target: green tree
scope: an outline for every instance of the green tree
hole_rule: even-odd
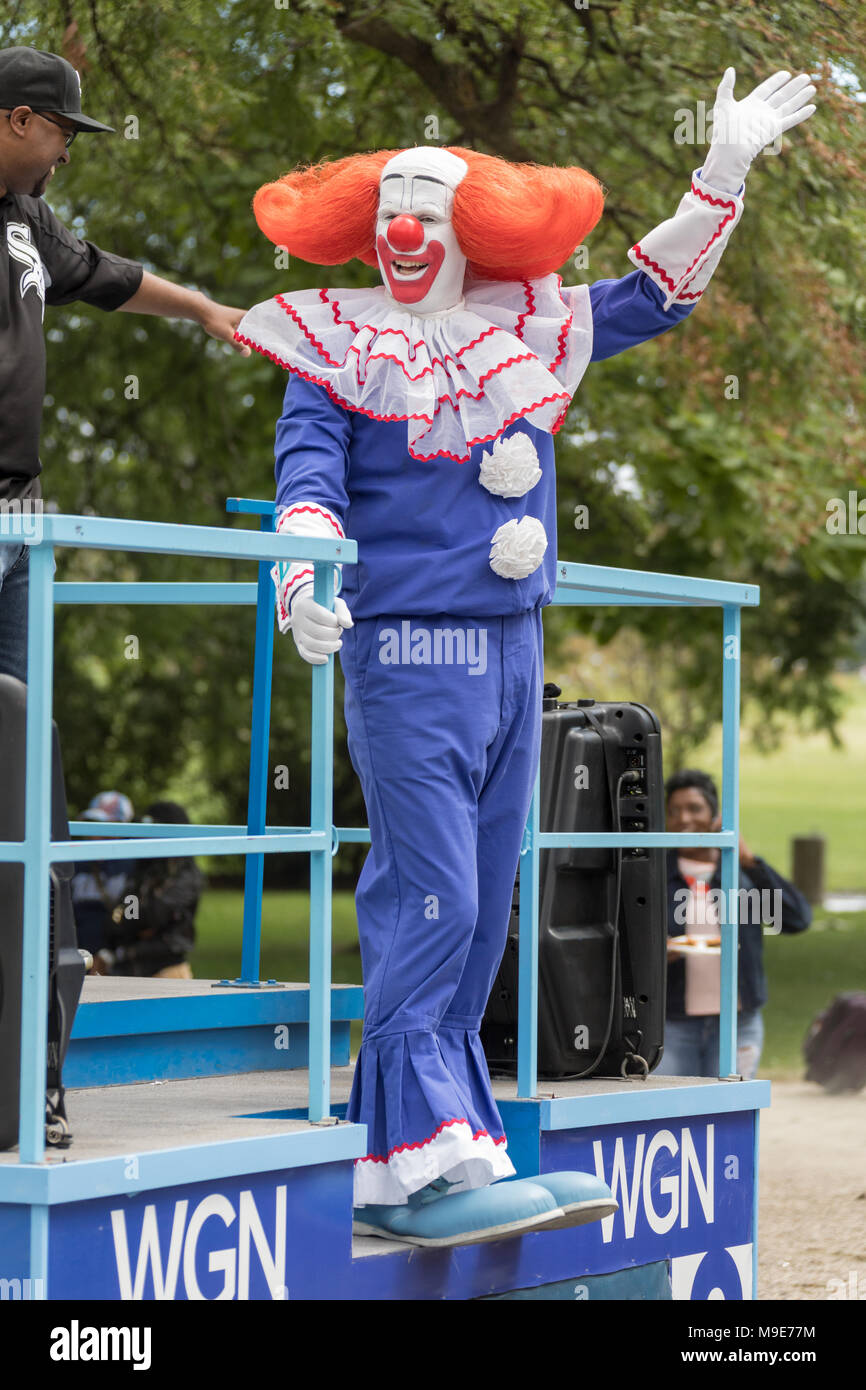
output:
[[[0,25],[0,43],[26,42],[66,53],[82,70],[87,108],[117,127],[116,137],[82,137],[51,186],[50,201],[68,224],[104,246],[227,302],[249,305],[286,288],[376,282],[367,267],[280,266],[249,212],[254,189],[298,162],[414,143],[465,144],[513,159],[582,164],[603,180],[606,212],[587,244],[588,265],[562,267],[568,282],[628,274],[627,248],[673,212],[706,146],[706,120],[723,68],[737,67],[737,96],[778,66],[820,74],[819,112],[786,140],[780,157],[761,156],[749,177],[744,217],[703,301],[684,327],[589,370],[558,440],[559,554],[569,559],[760,583],[762,606],[744,617],[744,693],[754,731],[766,741],[786,711],[831,728],[837,712],[830,673],[853,650],[863,618],[863,536],[828,533],[827,501],[864,485],[864,339],[866,332],[863,61],[866,13],[859,4],[797,0],[775,9],[747,0],[673,8],[656,0],[593,0],[587,7],[519,0],[345,4],[330,0],[123,3],[20,0]],[[47,314],[50,358],[43,447],[45,494],[63,510],[220,525],[229,495],[272,496],[272,439],[285,379],[266,361],[240,361],[193,326],[74,308]],[[73,803],[86,800],[99,785],[123,785],[138,801],[171,788],[185,793],[198,815],[243,820],[251,681],[252,615],[243,609],[79,609],[58,611],[57,699]],[[606,641],[628,624],[687,687],[696,739],[719,717],[719,615],[700,609],[556,609],[545,617],[548,653],[575,631]],[[280,644],[274,690],[272,762],[290,768],[290,790],[272,792],[271,818],[296,825],[305,821],[309,675],[289,642]],[[251,566],[66,552],[59,563],[60,578],[253,578]],[[337,813],[343,824],[365,819],[338,712]],[[574,529],[575,505],[589,507],[589,529]],[[139,660],[127,656],[130,634],[139,638]]]

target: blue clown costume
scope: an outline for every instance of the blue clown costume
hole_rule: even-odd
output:
[[[554,439],[586,367],[669,330],[694,309],[742,212],[742,197],[705,184],[697,170],[676,214],[629,251],[635,270],[623,278],[568,288],[553,274],[521,282],[467,281],[461,302],[445,312],[421,316],[384,289],[302,291],[258,304],[242,321],[236,337],[290,371],[276,438],[276,496],[283,533],[348,536],[358,542],[358,564],[343,572],[341,593],[355,622],[341,634],[348,750],[362,786],[372,839],[356,892],[365,992],[364,1032],[347,1117],[368,1127],[368,1154],[355,1163],[355,1205],[404,1205],[432,1182],[445,1178],[455,1192],[481,1188],[514,1174],[479,1038],[481,1018],[505,946],[519,852],[539,759],[543,678],[542,608],[553,599],[557,550]],[[280,629],[291,629],[293,602],[313,575],[309,565],[275,567]]]

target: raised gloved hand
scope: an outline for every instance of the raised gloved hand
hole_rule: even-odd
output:
[[[722,191],[739,193],[751,163],[758,153],[788,130],[810,117],[817,108],[810,101],[817,91],[807,74],[792,77],[788,71],[777,72],[763,82],[741,101],[735,101],[733,94],[736,75],[734,68],[727,68],[716,92],[711,145],[703,166],[702,179]]]
[[[303,659],[312,664],[326,664],[329,654],[338,651],[342,644],[341,630],[354,625],[350,612],[344,600],[338,596],[334,600],[335,607],[333,612],[315,601],[313,594],[313,583],[308,583],[301,586],[291,603],[291,630],[299,652]]]

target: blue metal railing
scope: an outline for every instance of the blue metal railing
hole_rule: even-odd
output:
[[[0,843],[0,861],[24,864],[24,916],[19,1163],[38,1163],[44,1159],[45,1089],[49,931],[49,864],[86,856],[88,861],[201,854],[246,854],[259,866],[248,871],[246,901],[261,904],[261,869],[264,853],[303,852],[311,854],[310,1119],[327,1116],[330,1061],[330,921],[332,826],[333,661],[312,668],[313,709],[311,771],[313,795],[310,827],[264,832],[263,796],[268,782],[261,775],[266,759],[273,621],[269,568],[277,560],[313,562],[316,598],[326,604],[333,564],[357,561],[357,545],[351,541],[277,536],[271,518],[262,518],[261,535],[231,527],[214,528],[59,515],[40,515],[34,528],[32,518],[4,517],[3,540],[22,540],[31,547],[28,650],[27,777],[24,841]],[[251,771],[248,827],[100,826],[100,832],[125,829],[133,839],[52,842],[50,830],[51,744],[54,602],[255,603],[257,608],[256,684],[254,693],[253,744],[258,761]],[[57,546],[258,561],[258,584],[54,584],[54,553]],[[245,922],[244,960],[258,965],[258,919],[252,936],[252,911]],[[92,835],[92,825],[73,823],[73,833]]]
[[[553,604],[639,604],[721,607],[723,616],[723,737],[722,826],[720,832],[701,835],[703,843],[720,847],[723,902],[735,903],[738,883],[739,809],[740,617],[742,606],[756,606],[760,599],[758,586],[592,566],[559,563]],[[540,770],[538,771],[521,854],[519,928],[518,1097],[534,1096],[537,1088],[537,1050],[539,851],[545,849],[608,847],[666,848],[694,844],[694,834],[663,832],[586,832],[578,834],[539,831]],[[722,914],[722,924],[719,1074],[722,1078],[736,1075],[738,915],[729,911]]]
[[[740,666],[740,610],[759,603],[759,588],[754,585],[559,561],[554,605],[663,605],[722,607],[723,617],[723,729],[722,830],[702,837],[707,844],[720,846],[722,887],[725,903],[734,902],[738,881],[739,808],[738,771]],[[518,1033],[518,1097],[533,1097],[537,1089],[539,854],[541,849],[575,847],[671,847],[693,843],[693,835],[666,833],[539,833],[539,770],[529,812],[520,861],[520,927]],[[733,1075],[736,1052],[736,1017],[738,922],[737,918],[722,925],[720,1044],[720,1076]],[[276,510],[274,502],[258,499],[230,499],[227,510],[260,516],[263,530],[267,521],[272,525]],[[352,841],[369,842],[369,829],[334,828],[335,845]],[[257,824],[264,825],[264,797],[262,793]],[[253,721],[267,719],[267,710],[260,708]],[[268,618],[267,629],[272,636],[273,623]],[[270,612],[270,592],[265,598]]]
[[[229,512],[258,516],[261,532],[72,516],[41,515],[36,537],[6,517],[3,538],[31,545],[27,728],[27,788],[24,842],[0,842],[0,861],[23,862],[25,876],[21,1086],[20,1163],[40,1163],[44,1156],[44,1102],[48,972],[49,863],[86,856],[90,860],[240,853],[246,855],[241,974],[233,985],[259,987],[261,910],[264,854],[291,852],[310,853],[309,1120],[326,1120],[330,1110],[331,860],[340,843],[369,842],[369,829],[332,825],[334,660],[312,667],[311,762],[311,810],[309,827],[266,827],[266,811],[274,618],[270,567],[277,560],[313,562],[315,600],[333,607],[332,565],[357,562],[357,544],[349,541],[276,535],[274,502],[251,499],[229,499]],[[100,825],[100,839],[51,842],[50,825],[53,611],[55,603],[256,604],[256,638],[247,826]],[[757,586],[590,565],[558,563],[554,604],[715,606],[723,613],[723,829],[702,839],[721,848],[723,892],[730,903],[738,883],[738,766],[741,608],[758,604]],[[518,1050],[518,1097],[534,1096],[537,1085],[539,851],[572,847],[668,847],[691,842],[693,835],[663,833],[539,833],[539,771],[521,849]],[[60,546],[258,561],[257,583],[54,583],[54,549]],[[738,921],[722,922],[720,1075],[731,1076],[735,1059]],[[73,837],[93,834],[89,822],[71,822]]]

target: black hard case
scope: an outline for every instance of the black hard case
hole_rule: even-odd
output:
[[[659,1063],[663,1050],[666,976],[666,861],[664,849],[622,849],[621,882],[617,914],[618,850],[599,848],[540,851],[538,1071],[544,1077],[642,1075]],[[539,817],[541,832],[664,831],[664,799],[660,726],[654,714],[643,705],[627,702],[605,703],[588,700],[558,703],[559,688],[547,684],[543,701]],[[512,1075],[516,1071],[519,926],[519,881],[517,877],[506,951],[484,1015],[481,1037],[491,1071]]]

